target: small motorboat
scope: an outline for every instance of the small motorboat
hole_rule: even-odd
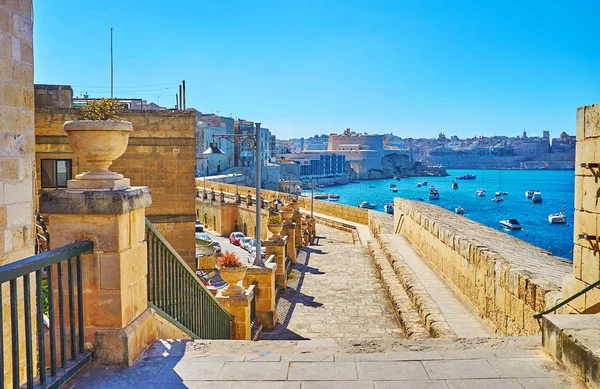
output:
[[[313,197],[315,199],[321,200],[330,198],[328,194],[314,194]]]
[[[452,189],[458,189],[458,183],[454,182],[452,184]]]
[[[477,196],[481,197],[485,197],[486,195],[486,190],[482,188],[476,191]]]
[[[422,187],[422,183],[417,183],[417,187]]]
[[[428,182],[427,181],[423,181],[422,184],[422,186],[428,186]]]
[[[501,202],[505,200],[499,195],[496,195],[495,197],[491,199],[491,201],[496,202]]]
[[[394,176],[393,179],[397,181],[400,181],[402,179],[400,177],[396,176]]]
[[[533,197],[531,199],[533,203],[541,203],[542,201],[542,197],[541,192],[537,191],[535,193],[534,191]]]
[[[429,195],[429,199],[432,200],[439,200],[440,198],[439,192],[433,185],[430,189]]]
[[[359,205],[358,207],[360,208],[367,209],[372,209],[376,208],[377,205],[375,204],[373,204],[367,201],[362,201]]]
[[[495,192],[495,196],[501,196],[501,192]]]
[[[505,191],[500,193],[502,193],[502,195],[508,195],[509,193]]]
[[[526,198],[530,199],[534,197],[533,196],[535,192],[532,190],[527,190],[525,193]]]
[[[388,214],[394,214],[394,208],[393,203],[389,202],[384,207],[384,211]]]
[[[421,197],[417,199],[420,201],[424,201],[424,199],[425,198]]]
[[[551,214],[548,216],[548,219],[549,223],[558,224],[562,224],[566,223],[566,215],[565,215],[561,212],[557,213]]]
[[[476,179],[476,175],[466,174],[462,176],[457,176],[456,179],[461,180],[472,180]]]
[[[398,186],[394,183],[392,183],[389,185],[390,189],[395,188]]]
[[[395,193],[399,192],[398,191],[398,188],[392,188],[391,191]]]
[[[505,228],[511,230],[520,230],[523,228],[522,227],[517,220],[518,219],[510,219],[506,220],[500,220],[500,224]]]
[[[456,207],[455,209],[455,213],[460,215],[464,214],[465,211],[463,207]]]
[[[340,197],[339,195],[335,194],[330,194],[328,195],[329,199],[339,199]]]

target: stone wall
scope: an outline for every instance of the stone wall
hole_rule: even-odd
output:
[[[123,155],[113,163],[110,169],[120,173],[131,179],[131,185],[136,186],[142,185],[151,187],[153,204],[146,211],[147,217],[189,264],[194,263],[195,249],[194,233],[195,215],[195,189],[193,180],[195,175],[195,127],[196,113],[192,111],[127,111],[120,114],[122,119],[132,122],[134,130],[130,137],[128,148]],[[67,141],[66,134],[63,130],[63,123],[74,118],[77,111],[73,109],[47,108],[37,108],[35,116],[35,152],[38,163],[37,172],[37,186],[41,192],[46,191],[41,186],[40,158],[72,159],[72,176],[88,170],[86,164],[73,154]]]
[[[341,218],[352,222],[369,225],[369,210],[326,201],[314,200],[314,211],[328,216]],[[213,183],[212,186],[216,191],[222,190],[228,193],[236,193],[236,189],[244,197],[249,191],[255,199],[255,189],[251,187],[237,186],[235,184]],[[291,195],[285,193],[262,189],[261,194],[265,200],[272,200],[274,197],[287,198]],[[311,198],[300,197],[298,199],[303,209],[310,211],[311,207]],[[196,178],[196,186],[203,189],[203,182],[201,178]]]
[[[73,91],[70,85],[57,85],[35,84],[35,106],[38,107],[72,108],[73,103]]]
[[[434,205],[397,198],[395,202],[394,231],[405,236],[429,263],[436,268],[461,292],[463,296],[499,335],[534,335],[540,333],[539,325],[532,315],[553,306],[562,295],[560,286],[564,277],[571,272],[572,266],[568,260],[553,256],[537,247],[501,232],[487,227]]]
[[[596,167],[587,168],[581,167],[581,163],[600,163],[600,103],[589,106],[578,108],[576,118],[575,212],[574,223],[573,275],[565,280],[564,291],[564,298],[574,294],[600,279],[600,257],[599,240],[594,239],[600,234],[600,204],[599,200],[600,186],[600,169]],[[600,313],[600,288],[595,288],[569,303],[570,307],[577,312],[584,313]],[[578,234],[586,234],[594,238],[590,239],[579,238]]]
[[[33,42],[32,1],[28,0],[0,1],[0,129],[0,208],[0,265],[11,263],[34,254],[34,197],[33,178],[34,150],[33,73]],[[10,310],[8,283],[4,283],[2,291],[4,313],[2,320],[4,339],[4,383],[12,382]],[[24,316],[22,280],[18,280],[18,304],[19,318]],[[25,351],[23,346],[20,356],[20,378],[25,379]],[[24,345],[24,321],[19,322],[19,343]],[[35,280],[31,279],[31,297],[35,296]],[[31,319],[35,323],[35,311]]]
[[[243,201],[239,206],[233,203],[228,203],[222,204],[217,201],[213,201],[196,198],[196,211],[198,218],[207,228],[226,236],[235,231],[245,232],[247,236],[254,236],[255,224],[255,216],[256,208],[253,206],[248,207]],[[262,239],[267,239],[267,228],[268,210],[264,209],[261,212],[261,235]]]

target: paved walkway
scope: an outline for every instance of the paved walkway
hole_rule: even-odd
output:
[[[314,215],[342,223],[354,226],[355,227],[362,245],[366,246],[368,241],[373,239],[372,233],[367,225],[362,224],[353,222],[343,219],[316,212],[314,212]],[[304,210],[309,213],[311,210]],[[318,229],[323,227],[319,226]]]
[[[471,306],[453,291],[452,287],[445,281],[441,275],[422,259],[407,240],[403,236],[390,234],[385,236],[385,240],[391,243],[390,248],[394,248],[412,270],[417,278],[435,303],[448,324],[458,337],[465,338],[482,337],[495,336],[488,326],[477,315]]]
[[[225,389],[468,389],[554,389],[585,388],[575,379],[570,377],[540,350],[501,349],[437,351],[433,349],[426,351],[391,351],[386,353],[364,354],[349,354],[331,350],[308,341],[292,342],[239,342],[231,341],[211,342],[199,341],[193,342],[159,341],[129,368],[107,368],[96,364],[87,368],[64,387],[71,389],[82,388],[142,389],[198,388]]]
[[[274,331],[263,332],[261,339],[275,339],[279,340],[327,338],[376,339],[383,341],[387,339],[403,337],[404,333],[397,322],[390,302],[378,278],[372,260],[363,246],[353,244],[351,234],[319,225],[317,243],[302,249],[293,268],[292,279],[288,279],[288,287],[279,297],[277,304],[279,321]]]

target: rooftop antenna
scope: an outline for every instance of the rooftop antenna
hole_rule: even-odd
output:
[[[110,47],[111,67],[111,98],[115,97],[114,96],[113,92],[113,88],[114,82],[113,83],[114,77],[113,57],[113,29],[111,26],[110,31]]]

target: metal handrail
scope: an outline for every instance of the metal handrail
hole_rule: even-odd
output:
[[[266,265],[267,265],[273,262],[275,258],[275,254],[271,254],[268,259],[264,262],[265,264]]]
[[[146,240],[148,248],[148,298],[149,302],[183,325],[197,338],[210,339],[229,339],[232,317],[201,281],[194,272],[166,240],[156,229],[148,219],[146,219]]]
[[[14,262],[0,267],[0,301],[2,301],[2,284],[9,283],[9,311],[11,327],[10,337],[11,345],[12,386],[16,388],[25,387],[57,388],[76,373],[86,364],[92,360],[92,352],[85,349],[82,263],[81,254],[92,251],[94,244],[88,240],[71,244]],[[0,375],[3,388],[7,384],[4,380],[4,353],[0,353]],[[26,383],[20,383],[22,354],[25,358]],[[0,325],[0,349],[5,349],[4,340],[4,329]],[[46,360],[46,341],[48,341],[49,367]],[[45,323],[46,317],[50,321],[47,329]],[[4,308],[0,303],[0,318]],[[19,331],[24,331],[24,336],[19,336]],[[18,308],[22,303],[23,311]]]
[[[600,285],[600,280],[597,281],[571,296],[549,309],[539,313],[533,315],[534,318],[537,319],[541,318],[542,316],[557,310],[558,309],[573,300],[584,294],[590,290]]]

